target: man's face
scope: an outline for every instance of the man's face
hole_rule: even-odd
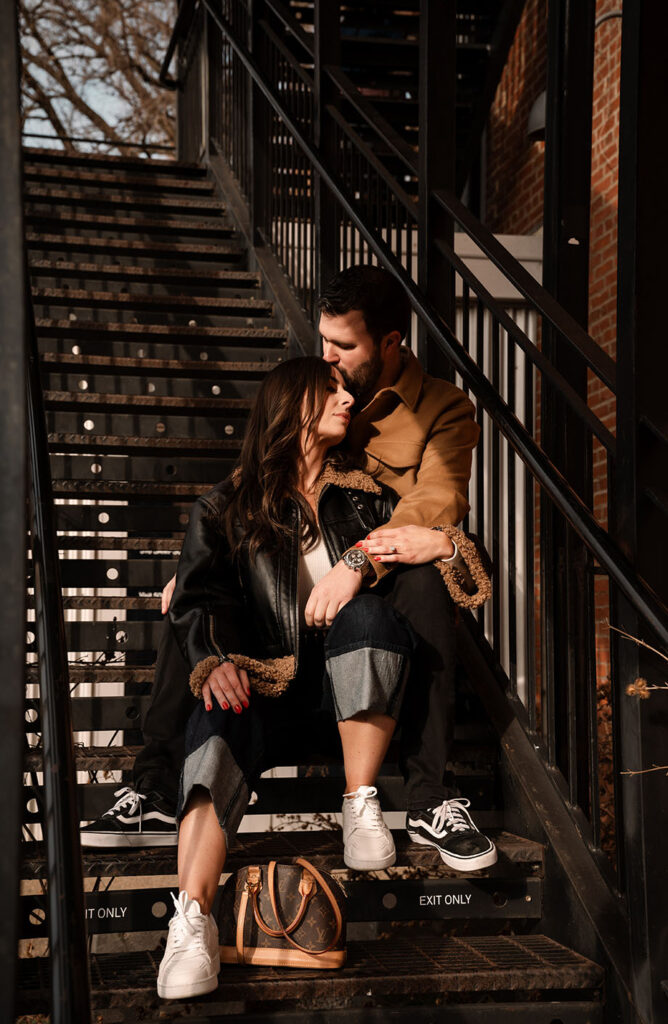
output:
[[[321,312],[318,328],[322,338],[323,350],[323,358],[332,365],[337,367],[343,377],[347,389],[353,394],[359,405],[361,400],[370,398],[375,389],[383,368],[381,348],[368,332],[362,312],[358,310],[352,310],[345,314],[333,316]]]

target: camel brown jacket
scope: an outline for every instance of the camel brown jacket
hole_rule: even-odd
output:
[[[469,510],[467,495],[473,449],[477,443],[480,431],[474,417],[475,408],[464,392],[453,384],[427,375],[411,351],[403,349],[403,369],[395,384],[378,392],[366,406],[354,415],[348,433],[348,441],[352,451],[365,455],[364,469],[376,479],[395,490],[400,498],[388,525],[395,527],[414,524],[431,527],[445,524],[458,525]]]

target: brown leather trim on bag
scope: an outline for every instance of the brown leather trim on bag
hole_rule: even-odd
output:
[[[239,963],[245,963],[244,935],[246,914],[248,899],[248,890],[245,886],[241,896],[238,913],[236,935],[236,961]]]
[[[319,957],[328,952],[335,946],[341,935],[343,925],[342,916],[338,904],[329,887],[322,876],[312,864],[303,858],[296,858],[295,862],[308,870],[318,881],[330,904],[336,920],[336,930],[334,938],[323,950],[316,951],[308,950],[292,939],[283,925],[279,917],[275,891],[275,871],[277,862],[272,860],[269,864],[268,877],[268,886],[272,909],[283,936],[290,945],[301,952],[310,956],[315,956]]]
[[[280,966],[296,968],[330,969],[342,967],[346,961],[346,949],[332,950],[320,956],[310,953],[306,954],[297,950],[285,949],[251,948],[246,951],[244,961],[245,965],[258,966]],[[233,964],[238,962],[236,947],[228,946],[220,946],[220,958],[222,963]]]

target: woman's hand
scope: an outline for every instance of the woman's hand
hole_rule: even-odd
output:
[[[238,714],[242,712],[242,708],[248,708],[250,695],[250,685],[246,671],[238,669],[232,662],[224,662],[211,672],[202,687],[202,696],[207,711],[211,710],[213,696],[224,711],[231,708]]]
[[[411,525],[396,528],[384,527],[375,530],[363,541],[359,542],[356,546],[360,547],[368,554],[370,559],[385,563],[419,564],[428,563],[436,559],[446,559],[452,556],[455,550],[453,542],[445,533],[422,526]]]
[[[176,573],[168,582],[162,590],[161,601],[161,612],[164,616],[167,614],[175,588],[176,578]]]
[[[313,587],[305,608],[305,621],[309,627],[322,627],[331,625],[336,615],[341,608],[360,592],[362,585],[362,577],[360,572],[351,569],[340,561]]]

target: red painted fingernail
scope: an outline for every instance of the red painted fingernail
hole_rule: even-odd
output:
[[[355,547],[361,547],[363,543],[364,542],[360,541],[355,544]]]
[[[379,556],[374,556],[374,560],[377,561],[381,561],[381,557]]]
[[[222,704],[222,708],[223,710],[227,710],[229,708],[229,704],[228,703],[224,701]]]
[[[247,700],[243,700],[242,703],[245,709],[249,707],[249,703]]]
[[[235,705],[234,710],[237,714],[241,713],[241,708],[239,705]]]
[[[206,711],[209,712],[212,710],[212,705],[210,704],[206,704]]]

